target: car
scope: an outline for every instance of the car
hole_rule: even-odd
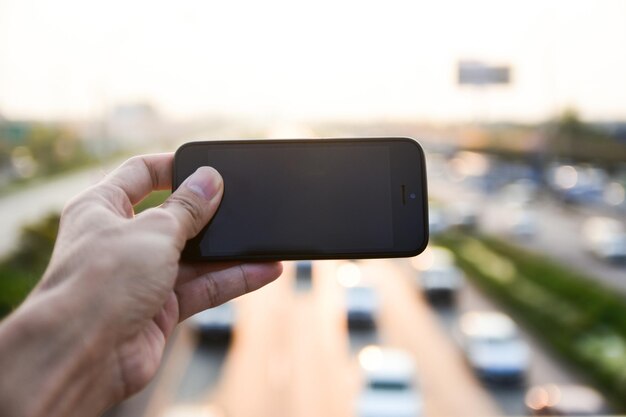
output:
[[[576,165],[553,165],[548,171],[548,182],[564,203],[569,204],[596,205],[601,204],[603,200],[605,188],[607,184],[608,174],[603,170],[597,167]]]
[[[526,342],[520,338],[517,327],[511,318],[502,313],[494,311],[471,311],[463,314],[460,319],[459,329],[461,346],[465,354],[466,360],[478,376],[487,382],[520,383],[524,382],[528,370],[530,366],[530,350]]]
[[[582,231],[583,241],[586,249],[591,253],[599,258],[610,262],[621,263],[626,262],[626,234],[623,223],[618,220],[607,217],[595,216],[587,219],[583,224]]]
[[[312,277],[313,265],[312,261],[308,260],[301,260],[295,262],[295,287],[297,291],[305,291],[309,290],[312,286]]]
[[[190,318],[190,325],[197,333],[203,341],[212,341],[216,342],[223,341],[228,341],[232,337],[236,316],[233,300],[220,305],[203,311],[196,314]]]
[[[459,268],[454,264],[454,257],[451,251],[445,248],[436,246],[432,246],[427,248],[422,254],[412,260],[413,265],[417,270],[416,283],[419,289],[423,291],[426,296],[433,301],[438,300],[442,300],[449,301],[453,300],[463,281],[463,275]]]
[[[423,403],[416,381],[416,367],[411,354],[399,349],[371,345],[362,349],[358,356],[359,363],[363,380],[363,385],[356,401],[356,417],[414,417],[422,415]]]
[[[534,203],[537,199],[539,186],[536,182],[529,179],[519,179],[506,185],[500,190],[500,199],[505,203],[520,206],[528,206]]]
[[[466,231],[474,231],[477,229],[479,221],[479,215],[477,206],[474,203],[460,201],[451,204],[447,207],[446,218],[449,226]]]
[[[509,216],[507,227],[509,234],[516,238],[523,239],[532,239],[537,233],[538,227],[537,223],[538,223],[536,214],[527,207],[515,207],[510,210],[510,218]]]
[[[430,204],[429,207],[428,217],[429,223],[429,235],[434,236],[443,233],[447,229],[447,225],[445,215],[443,210],[439,205]]]
[[[599,392],[588,386],[572,384],[568,385],[545,384],[531,387],[526,393],[525,398],[525,404],[527,409],[530,414],[538,416],[558,415],[579,416],[589,416],[606,415],[610,414],[607,403]]]
[[[353,286],[347,287],[345,291],[345,300],[348,329],[365,328],[371,328],[375,327],[379,308],[379,298],[374,287],[366,283],[361,282]]]
[[[312,261],[308,260],[303,260],[299,261],[296,261],[296,278],[299,279],[310,280],[312,277]]]

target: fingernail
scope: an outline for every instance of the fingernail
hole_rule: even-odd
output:
[[[217,194],[221,187],[222,179],[219,173],[214,169],[210,167],[200,167],[190,176],[183,182],[183,185],[194,193],[207,200],[210,200]]]

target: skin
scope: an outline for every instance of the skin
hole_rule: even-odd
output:
[[[21,306],[0,324],[0,416],[96,416],[144,387],[155,374],[161,362],[165,345],[177,323],[198,312],[264,286],[278,277],[282,271],[281,263],[213,263],[187,264],[180,261],[180,254],[187,240],[197,234],[211,219],[220,203],[223,191],[222,178],[213,168],[202,167],[186,180],[163,205],[135,215],[132,207],[152,191],[171,188],[173,154],[156,154],[132,158],[100,182],[73,199],[63,210],[58,238],[50,263],[40,282]]]

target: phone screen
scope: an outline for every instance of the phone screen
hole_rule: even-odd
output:
[[[394,185],[393,152],[388,143],[374,140],[350,142],[336,141],[276,141],[266,142],[260,141],[203,143],[207,146],[196,146],[191,153],[196,162],[189,172],[177,179],[179,184],[200,165],[210,165],[219,171],[224,180],[224,196],[215,217],[198,237],[188,243],[187,254],[195,258],[229,258],[271,255],[284,258],[301,257],[314,258],[335,257],[340,254],[349,257],[361,254],[391,253],[396,245],[398,226],[394,227],[394,197],[398,197]],[[175,166],[187,165],[179,158]]]

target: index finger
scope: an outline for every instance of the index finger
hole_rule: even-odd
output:
[[[132,157],[103,179],[101,183],[115,186],[124,192],[132,205],[137,204],[152,191],[170,189],[172,182],[172,171],[173,153],[163,153],[159,154],[151,154]]]

